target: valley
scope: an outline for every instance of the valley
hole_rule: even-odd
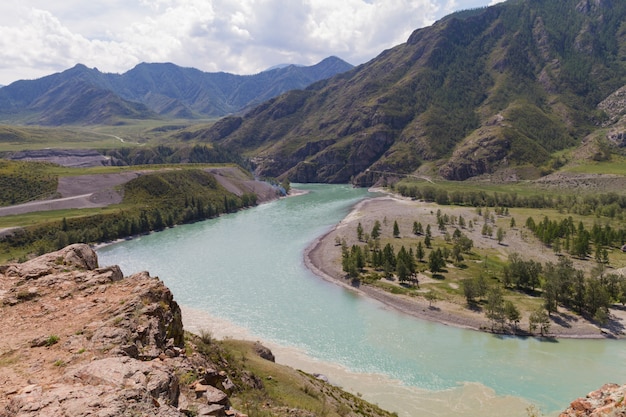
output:
[[[406,41],[355,67],[332,55],[312,66],[287,65],[245,76],[221,72],[209,73],[169,63],[141,63],[121,74],[105,73],[82,64],[39,79],[18,81],[0,88],[0,264],[0,278],[5,278],[0,309],[44,306],[36,297],[4,273],[76,244],[98,248],[98,256],[132,274],[147,269],[159,275],[184,307],[196,312],[202,324],[222,319],[289,352],[302,351],[332,370],[334,366],[391,387],[388,394],[405,398],[402,416],[423,415],[500,415],[502,403],[510,400],[512,416],[554,414],[581,393],[597,389],[605,382],[626,383],[626,375],[613,364],[622,360],[626,326],[626,52],[626,2],[580,0],[546,1],[510,0],[487,7],[455,12],[413,32]],[[248,345],[226,340],[221,347],[262,374],[268,391],[247,393],[235,402],[253,415],[288,414],[285,409],[262,410],[275,374],[300,386],[296,415],[357,415],[362,408],[375,415],[387,414],[358,400],[359,390],[344,403],[329,398],[343,395],[304,375],[297,378],[252,359]],[[16,349],[0,351],[0,375],[14,363]],[[83,361],[75,352],[55,347],[63,362]],[[366,400],[376,401],[375,383]]]

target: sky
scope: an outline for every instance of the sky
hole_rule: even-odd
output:
[[[454,11],[487,6],[499,0],[88,0],[1,0],[0,5],[0,85],[7,85],[17,80],[38,78],[70,68],[79,63],[110,73],[122,73],[142,62],[168,62],[209,72],[222,71],[237,74],[253,74],[279,64],[312,65],[331,55],[337,56],[354,65],[369,61],[383,51],[406,41],[414,30],[428,25]]]

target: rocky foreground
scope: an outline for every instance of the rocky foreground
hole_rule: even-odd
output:
[[[145,271],[125,278],[118,266],[99,268],[96,253],[87,245],[77,244],[23,263],[0,266],[0,417],[61,416],[65,417],[148,416],[243,416],[236,406],[245,407],[246,413],[282,416],[312,416],[322,409],[326,415],[385,417],[390,414],[315,377],[274,363],[273,353],[258,343],[243,344],[243,351],[229,351],[225,343],[212,341],[208,334],[193,335],[184,331],[180,309],[168,287]],[[293,386],[293,393],[284,396],[285,386]],[[253,366],[261,370],[258,377],[252,372]],[[281,397],[272,396],[272,390],[281,391]]]
[[[0,266],[0,417],[53,416],[237,416],[244,415],[239,409],[261,415],[296,416],[390,416],[390,414],[310,375],[292,370],[288,375],[276,367],[271,352],[256,343],[253,350],[259,356],[239,361],[252,365],[257,361],[263,362],[259,376],[238,364],[236,358],[204,335],[199,337],[184,332],[180,309],[170,292],[161,281],[143,272],[125,278],[118,266],[99,268],[96,253],[86,245],[74,245],[24,263]],[[563,416],[626,416],[623,400],[626,387],[607,385],[601,390],[575,402]],[[303,396],[296,405],[289,404],[279,379],[294,388],[291,397]],[[282,392],[280,401],[271,396],[272,389]],[[318,410],[313,400],[323,405]]]
[[[559,417],[621,417],[626,416],[626,405],[624,400],[626,393],[626,385],[606,384],[598,390],[590,393],[585,398],[580,398],[572,402],[567,410],[559,415]]]

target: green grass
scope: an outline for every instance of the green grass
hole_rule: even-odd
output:
[[[63,218],[70,219],[84,217],[88,217],[99,214],[105,214],[114,213],[131,206],[122,204],[120,205],[111,206],[100,208],[71,209],[35,212],[9,216],[0,217],[0,228],[33,226],[39,224],[62,220]]]
[[[610,161],[594,162],[596,161],[585,161],[584,163],[580,163],[576,165],[564,167],[563,170],[569,172],[581,174],[608,174],[626,176],[626,158],[622,156],[613,155]]]
[[[244,366],[247,371],[251,372],[263,381],[264,390],[243,390],[233,395],[231,399],[235,408],[249,415],[264,416],[281,415],[276,413],[270,408],[259,408],[259,404],[268,404],[272,407],[284,407],[307,410],[317,416],[339,417],[344,416],[351,412],[357,415],[368,416],[392,416],[392,414],[384,411],[352,394],[343,391],[339,388],[326,383],[304,372],[265,360],[253,352],[253,342],[230,340],[226,340],[218,343],[226,352],[231,368],[237,368]]]
[[[5,125],[0,125],[0,152],[12,152],[48,148],[71,149],[109,149],[142,146],[149,144],[155,145],[164,143],[173,144],[178,141],[173,139],[173,132],[179,129],[192,129],[196,125],[205,127],[216,121],[212,119],[184,120],[120,120],[117,125],[74,126],[54,127]]]

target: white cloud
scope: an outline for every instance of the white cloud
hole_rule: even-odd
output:
[[[63,70],[79,63],[108,72],[124,72],[140,62],[171,62],[208,71],[224,71],[242,74],[257,72],[275,64],[288,62],[312,64],[330,55],[336,55],[354,64],[361,63],[372,58],[383,50],[405,41],[413,30],[431,23],[452,9],[464,8],[466,2],[486,4],[489,0],[241,0],[104,0],[94,2],[71,0],[52,2],[46,0],[4,0],[0,5],[0,84],[6,84],[17,79],[38,77]]]

